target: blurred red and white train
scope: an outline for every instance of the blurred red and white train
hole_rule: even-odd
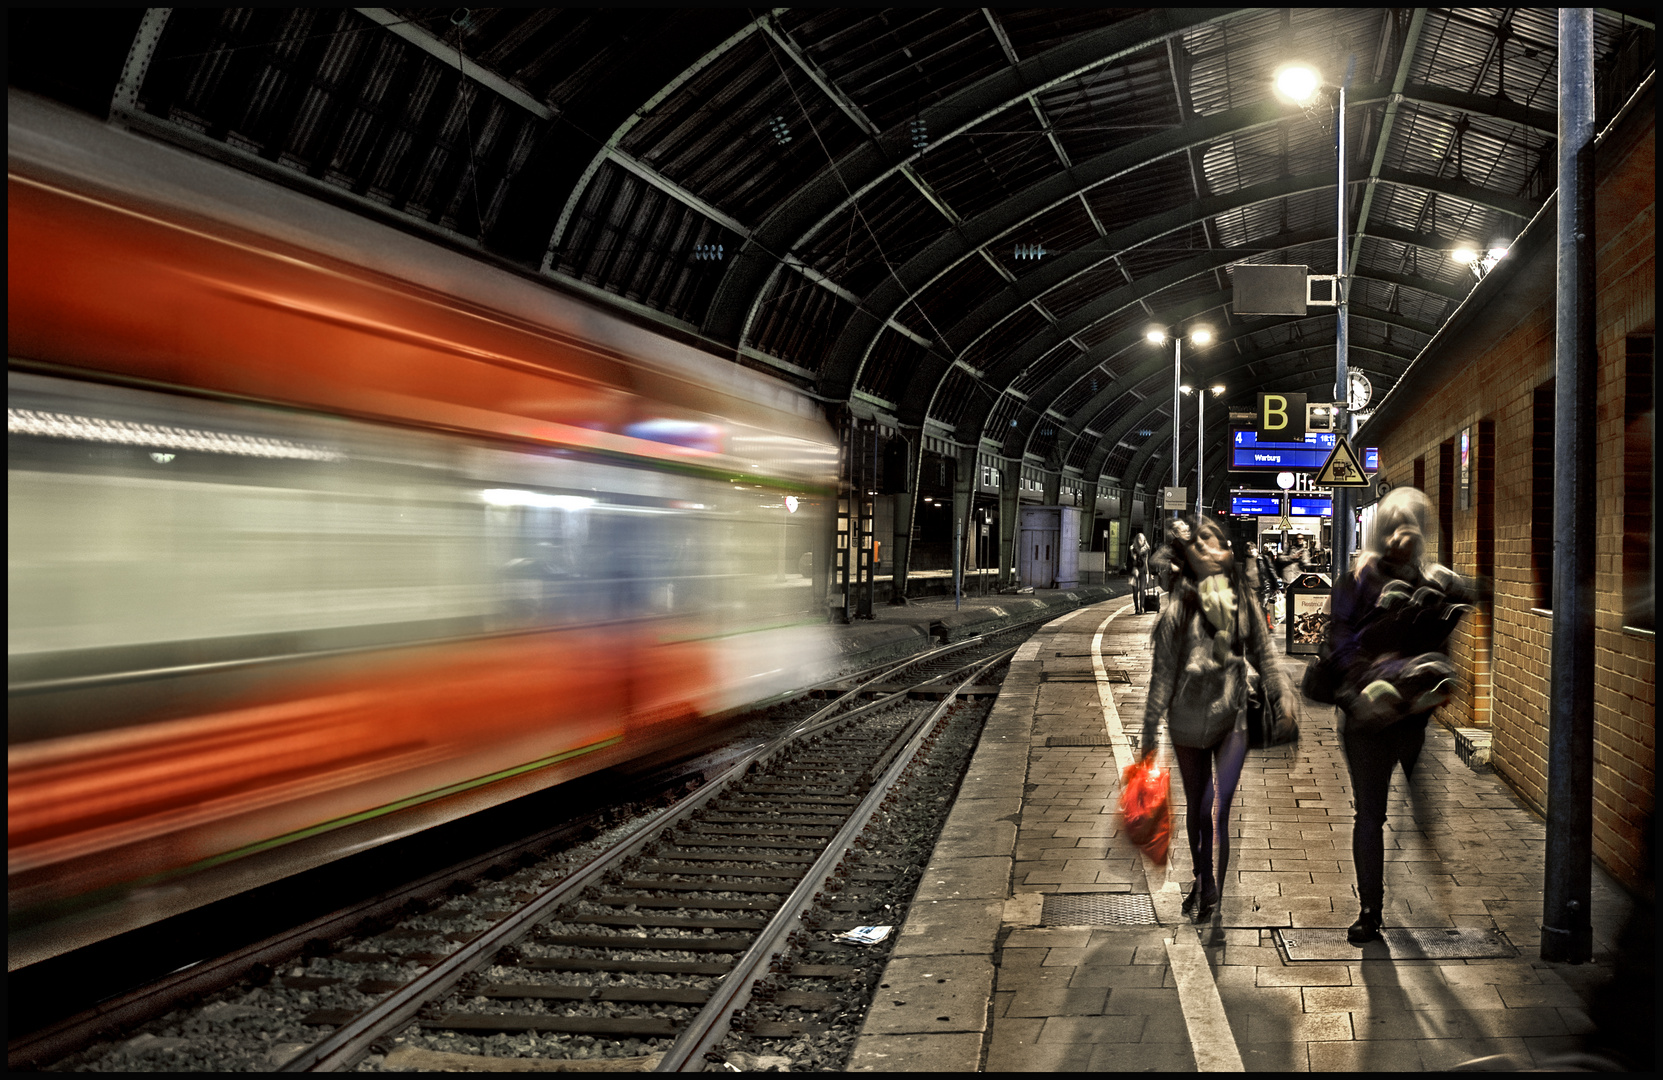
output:
[[[8,889],[12,967],[244,886],[688,740],[715,714],[813,679],[824,671],[828,642],[798,562],[826,527],[837,449],[816,405],[793,389],[644,330],[544,286],[277,185],[12,91],[8,103]],[[31,927],[86,926],[36,939]]]

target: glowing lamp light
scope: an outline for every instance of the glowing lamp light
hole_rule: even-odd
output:
[[[1463,247],[1454,250],[1451,254],[1451,258],[1456,262],[1463,265],[1469,265],[1475,262],[1479,257],[1477,252],[1471,248]]]
[[[1213,334],[1210,328],[1200,327],[1193,330],[1190,335],[1191,342],[1197,345],[1208,345],[1213,339]]]
[[[1222,395],[1226,389],[1222,384],[1214,384],[1209,389],[1214,396]]]
[[[1490,248],[1487,253],[1489,259],[1498,261],[1506,257],[1509,252],[1509,248],[1504,246],[1500,246]]]
[[[1285,99],[1302,105],[1307,103],[1315,97],[1322,84],[1321,74],[1315,68],[1305,64],[1293,63],[1278,68],[1273,77],[1273,84],[1278,95]]]
[[[1188,394],[1192,392],[1194,388],[1187,384],[1180,385],[1179,390],[1181,393]]]
[[[1145,337],[1150,343],[1159,345],[1165,343],[1167,339],[1166,333],[1159,329],[1151,329],[1146,332]]]

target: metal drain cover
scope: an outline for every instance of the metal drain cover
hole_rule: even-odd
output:
[[[1149,894],[1111,893],[1091,893],[1087,894],[1048,894],[1044,897],[1040,926],[1142,926],[1159,925]]]
[[[1387,928],[1382,930],[1381,939],[1359,947],[1348,942],[1345,929],[1304,928],[1300,929],[1277,929],[1275,933],[1289,961],[1325,961],[1371,959],[1476,959],[1517,957],[1517,950],[1495,930],[1479,928]]]
[[[1112,746],[1112,741],[1107,734],[1073,734],[1069,735],[1052,735],[1047,737],[1046,747],[1101,747]]]

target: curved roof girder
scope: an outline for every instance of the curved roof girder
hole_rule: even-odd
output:
[[[1130,249],[1217,216],[1268,201],[1333,187],[1333,169],[1320,172],[1283,177],[1232,192],[1198,199],[1148,217],[1096,239],[1039,266],[981,304],[943,334],[940,344],[956,355],[963,353],[1010,315],[1052,291],[1093,270]]]
[[[1045,403],[1056,400],[1079,379],[1088,375],[1093,368],[1144,341],[1143,332],[1135,327],[1121,332],[1076,357],[1027,398],[1031,401]],[[1438,328],[1398,314],[1353,304],[1349,310],[1351,316],[1398,327],[1431,337]],[[967,433],[973,437],[986,436],[985,425],[999,397],[993,396],[989,402],[978,402],[957,425],[962,439]],[[1220,307],[1230,301],[1234,290],[1225,290],[1194,300],[1173,312],[1170,321],[1177,322],[1204,311]],[[1219,340],[1221,344],[1236,337],[1292,322],[1329,317],[1329,311],[1300,317],[1289,317],[1270,322],[1263,321],[1234,328],[1237,332]]]
[[[1242,261],[1241,249],[1208,249],[1193,258],[1139,278],[1127,285],[1094,299],[1058,321],[1054,327],[1000,360],[997,366],[984,373],[988,379],[995,382],[1014,377],[1070,338],[1090,330],[1094,325],[1150,298],[1162,290]],[[1465,298],[1466,292],[1430,279],[1418,279],[1395,273],[1379,274],[1371,268],[1356,273],[1353,277],[1413,288],[1457,302]],[[1279,243],[1275,250],[1330,239],[1326,229],[1316,228],[1266,239]]]
[[[989,243],[1053,207],[1096,186],[1168,156],[1286,120],[1290,108],[1272,100],[1200,118],[1183,127],[1169,129],[1105,153],[1039,181],[989,211],[944,233],[901,267],[896,268],[865,296],[846,324],[824,365],[821,392],[835,398],[846,398],[856,384],[860,370],[881,330],[928,285]],[[1383,169],[1381,181],[1445,194],[1526,220],[1536,212],[1536,203],[1463,181]],[[1383,98],[1388,91],[1379,86],[1359,87],[1353,102],[1359,105]]]
[[[736,341],[778,260],[817,233],[854,201],[920,157],[907,126],[898,124],[828,165],[761,221],[719,282],[702,330],[719,340]],[[1175,34],[1253,11],[1245,8],[1159,9],[1080,36],[985,77],[923,110],[931,117],[931,144],[939,145],[1022,100],[1155,45]]]
[[[897,414],[904,423],[918,425],[933,404],[942,382],[956,364],[933,349],[920,359],[901,394],[897,396]],[[1044,346],[1027,346],[1001,363],[999,371],[980,372],[982,380],[993,382],[1006,378],[1005,371],[1014,366],[1018,372],[1048,351],[1089,327],[1085,325],[1072,328],[1071,318],[1087,309],[1082,307],[1047,330],[1048,337],[1035,339]],[[1371,268],[1367,272],[1355,275],[1384,283],[1436,294],[1457,302],[1464,299],[1470,288],[1460,288],[1432,279]],[[1370,235],[1390,234],[1380,237],[1433,250],[1442,250],[1443,238],[1388,226],[1370,229]],[[1129,290],[1135,291],[1146,282],[1156,280],[1151,274],[1100,298],[1087,307],[1097,308],[1109,303],[1112,298],[1128,295]],[[1220,268],[1210,262],[1211,255],[1204,255],[1191,262],[1202,268],[1187,276],[1196,276]],[[1012,291],[1008,290],[1000,297],[996,297],[978,307],[978,311],[987,311],[999,306],[1002,298],[1012,296]],[[1268,239],[1285,240],[1290,246],[1307,238],[1307,232]],[[1001,319],[1032,300],[1024,299],[996,318]],[[1132,303],[1142,302],[1151,292],[1138,292]],[[1132,305],[1127,303],[1097,317],[1105,317]],[[1025,281],[1036,276],[1038,272],[1020,280]],[[1240,261],[1232,258],[1226,264]],[[1095,266],[1106,260],[1096,260]]]
[[[1165,393],[1144,398],[1117,421],[1115,425],[1101,436],[1098,447],[1092,451],[1081,472],[1089,476],[1100,470],[1107,457],[1127,434],[1143,424],[1149,415],[1165,407],[1170,401]],[[1333,370],[1332,360],[1324,359],[1319,361],[1295,360],[1282,368],[1251,373],[1255,379],[1266,380],[1290,377],[1301,372],[1309,371],[1314,373]],[[1288,348],[1286,355],[1296,356],[1313,351],[1310,347]],[[1157,373],[1165,365],[1159,364],[1148,364],[1144,378]],[[1249,364],[1242,364],[1221,374],[1222,378],[1246,368]],[[1358,369],[1366,369],[1365,365],[1357,364]],[[1403,359],[1393,356],[1393,360]]]
[[[1211,218],[1273,200],[1333,187],[1332,169],[1277,179],[1187,203],[1098,238],[1024,275],[984,302],[943,334],[940,344],[955,355],[960,355],[1012,314],[1053,290],[1099,267],[1136,246],[1194,226]],[[1366,235],[1443,252],[1448,239],[1382,224],[1369,229]],[[1453,299],[1463,299],[1466,292],[1431,281],[1425,284],[1413,283],[1413,287],[1442,292]],[[1424,177],[1427,183],[1412,185],[1431,192],[1438,177]]]

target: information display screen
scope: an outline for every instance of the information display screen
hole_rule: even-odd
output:
[[[1379,471],[1379,447],[1364,447],[1363,452],[1363,467],[1365,472],[1374,473]]]
[[[1332,516],[1332,499],[1328,497],[1300,496],[1290,496],[1290,516],[1315,516],[1328,517]]]
[[[1247,496],[1235,495],[1231,501],[1231,513],[1237,515],[1262,516],[1281,514],[1280,498],[1273,496]]]
[[[1230,469],[1238,471],[1313,471],[1321,468],[1337,442],[1334,432],[1308,432],[1303,443],[1259,441],[1258,432],[1240,430],[1233,432]]]

